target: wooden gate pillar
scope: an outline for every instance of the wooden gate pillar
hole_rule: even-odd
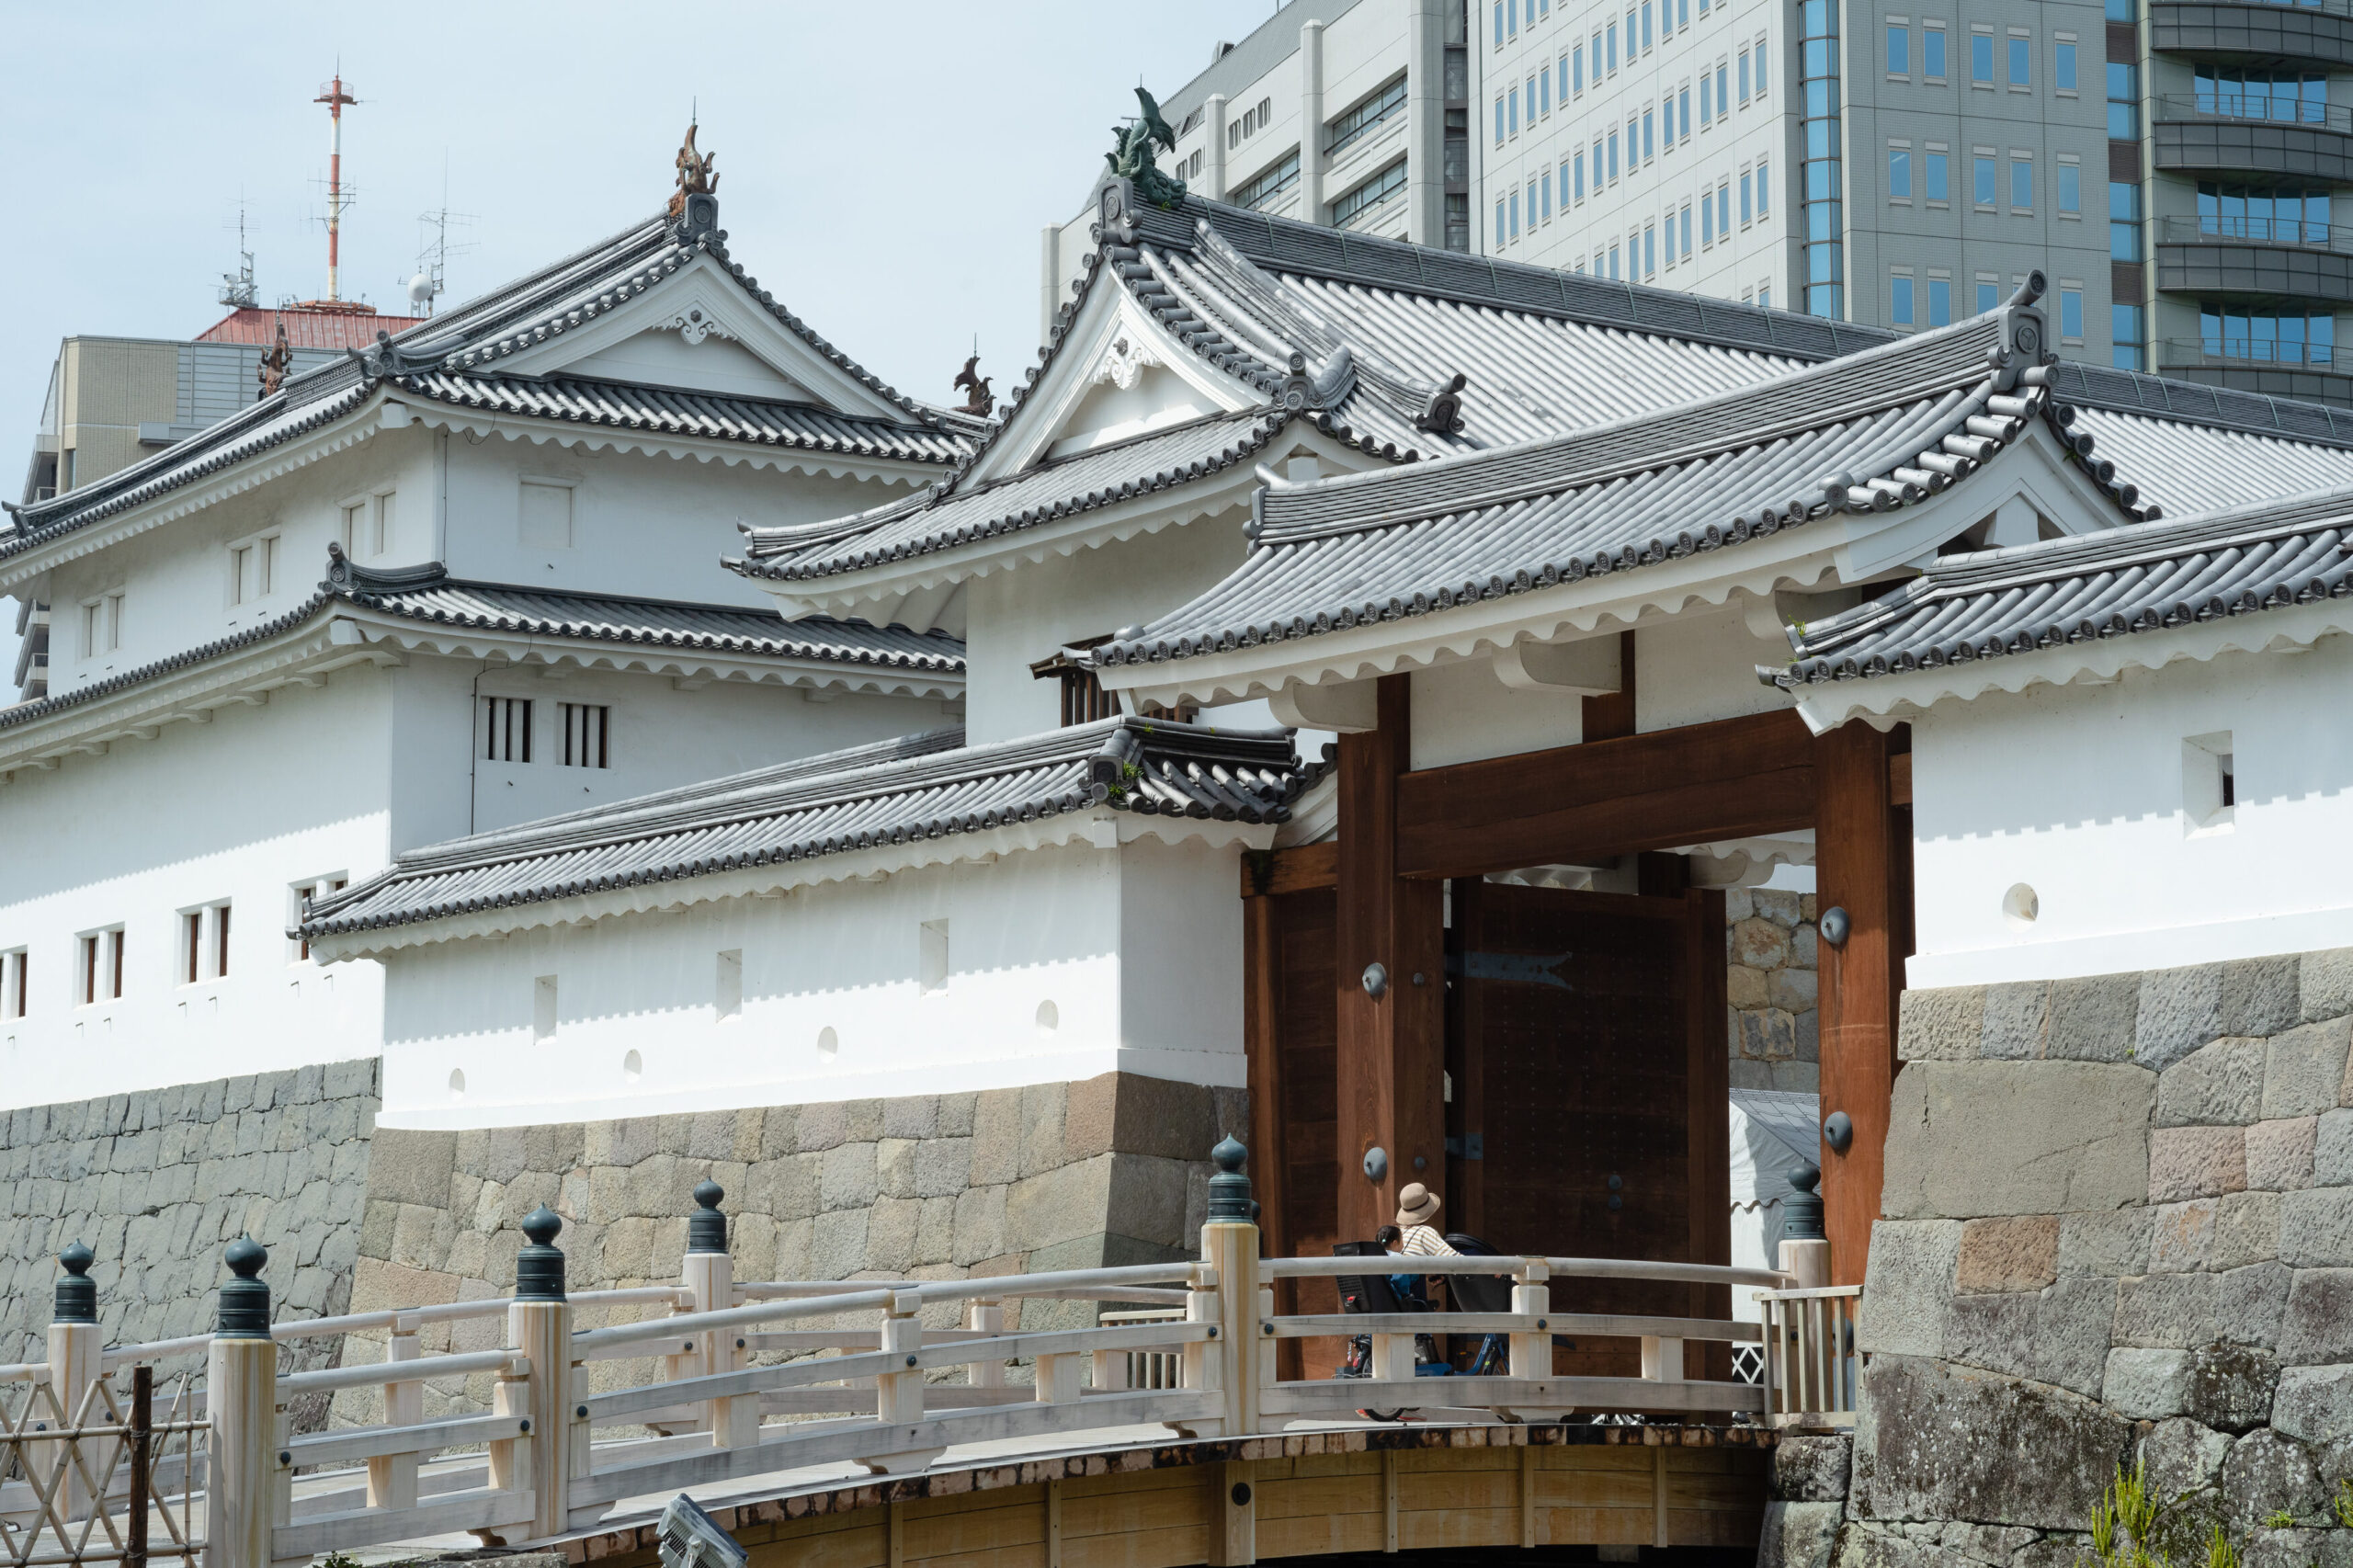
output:
[[[225,1260],[235,1278],[220,1288],[215,1330],[209,1348],[206,1400],[209,1422],[206,1568],[271,1568],[277,1468],[277,1347],[272,1336],[270,1290],[257,1277],[268,1256],[259,1244],[243,1236],[226,1249]]]
[[[1819,944],[1820,1112],[1825,1122],[1842,1112],[1851,1122],[1851,1141],[1842,1153],[1824,1140],[1821,1155],[1825,1222],[1836,1283],[1862,1283],[1872,1223],[1879,1217],[1895,1062],[1895,1001],[1902,988],[1904,915],[1895,908],[1899,853],[1908,866],[1908,845],[1898,846],[1899,816],[1891,803],[1888,735],[1858,720],[1819,736],[1815,744],[1818,914],[1843,910],[1847,930],[1836,943],[1825,930]]]
[[[1443,1096],[1444,1005],[1442,881],[1397,877],[1397,778],[1410,767],[1410,677],[1400,674],[1378,680],[1375,730],[1339,736],[1336,942],[1338,1237],[1364,1241],[1392,1218],[1400,1187],[1416,1181],[1441,1194],[1445,1184]],[[1368,1175],[1366,1158],[1379,1149],[1379,1176]]]

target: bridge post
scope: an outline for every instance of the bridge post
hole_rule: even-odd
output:
[[[1259,1312],[1259,1233],[1249,1178],[1241,1172],[1247,1151],[1230,1136],[1217,1144],[1210,1155],[1218,1171],[1210,1180],[1207,1221],[1202,1231],[1203,1259],[1216,1270],[1214,1337],[1207,1348],[1216,1368],[1217,1385],[1224,1392],[1225,1419],[1221,1436],[1231,1437],[1258,1431],[1262,1360],[1258,1342],[1266,1336]]]
[[[966,1303],[963,1324],[967,1331],[987,1335],[1001,1335],[1004,1331],[1004,1310],[1001,1299],[981,1298]],[[972,1362],[968,1369],[969,1386],[996,1388],[1006,1386],[1006,1363],[1000,1360]]]
[[[1540,1380],[1552,1378],[1553,1364],[1551,1333],[1511,1334],[1508,1346],[1509,1375],[1516,1380]],[[1550,1313],[1549,1268],[1541,1258],[1524,1258],[1523,1267],[1515,1273],[1511,1310],[1514,1314],[1540,1316]]]
[[[243,1236],[226,1248],[223,1258],[234,1277],[219,1288],[215,1330],[208,1354],[207,1399],[210,1424],[206,1568],[271,1568],[276,1487],[277,1347],[271,1335],[271,1291],[257,1277],[268,1259],[265,1248]]]
[[[531,1487],[535,1500],[530,1532],[536,1539],[562,1534],[569,1526],[569,1486],[575,1460],[586,1461],[587,1430],[572,1403],[572,1346],[563,1253],[552,1244],[563,1228],[563,1219],[543,1204],[523,1219],[520,1225],[529,1242],[517,1254],[515,1291],[508,1311],[508,1346],[530,1361],[528,1384],[521,1393],[522,1412],[531,1423],[528,1438],[517,1439],[523,1462],[515,1466],[516,1479]]]
[[[96,1284],[85,1276],[95,1255],[77,1240],[57,1255],[64,1274],[56,1281],[52,1319],[47,1338],[51,1389],[59,1409],[61,1426],[107,1423],[104,1408],[85,1406],[92,1385],[102,1378],[104,1344],[96,1309]],[[55,1447],[55,1464],[65,1472],[55,1497],[61,1517],[80,1517],[91,1501],[90,1489],[74,1471],[74,1446],[62,1443]],[[84,1461],[96,1473],[100,1471],[94,1449],[84,1450]]]
[[[735,1305],[732,1257],[727,1249],[727,1221],[718,1207],[725,1193],[716,1182],[706,1179],[691,1189],[697,1209],[689,1218],[687,1247],[683,1261],[683,1285],[694,1294],[694,1312],[727,1310]],[[748,1447],[756,1444],[759,1421],[758,1395],[713,1399],[706,1403],[704,1416],[713,1448]],[[737,1331],[704,1331],[698,1335],[700,1371],[714,1375],[736,1369],[742,1359],[736,1351]]]

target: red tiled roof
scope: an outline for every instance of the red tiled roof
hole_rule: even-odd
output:
[[[426,319],[381,315],[364,306],[328,311],[298,307],[280,309],[239,308],[195,338],[199,342],[269,345],[275,342],[278,322],[284,321],[290,346],[309,348],[364,347],[373,343],[379,331],[396,335]]]

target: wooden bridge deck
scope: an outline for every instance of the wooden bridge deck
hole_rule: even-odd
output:
[[[1773,1432],[1758,1427],[1520,1426],[1379,1427],[1141,1445],[807,1489],[713,1507],[714,1517],[749,1549],[753,1568],[1189,1568],[1347,1552],[1586,1544],[1755,1548],[1763,1519]],[[656,1523],[653,1520],[549,1543],[576,1563],[654,1568]]]

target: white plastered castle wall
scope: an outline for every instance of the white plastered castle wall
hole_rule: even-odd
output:
[[[2353,680],[2353,640],[2329,635],[2302,653],[2224,653],[2205,663],[2184,659],[2156,670],[2128,668],[2110,684],[2047,686],[1942,702],[1913,717],[1917,952],[1909,963],[1908,984],[1927,988],[2141,971],[2353,945],[2353,735],[2340,721]],[[2217,756],[2226,744],[2234,772],[2235,803],[2219,819],[2200,810]],[[2035,918],[2025,920],[2010,891],[2022,885],[2034,892]]]
[[[1115,1069],[1219,1086],[1244,1084],[1238,849],[1132,836],[1112,848],[1074,844],[678,908],[390,950],[382,1124],[423,1129],[515,1125],[772,1104],[953,1092],[1086,1079]]]

